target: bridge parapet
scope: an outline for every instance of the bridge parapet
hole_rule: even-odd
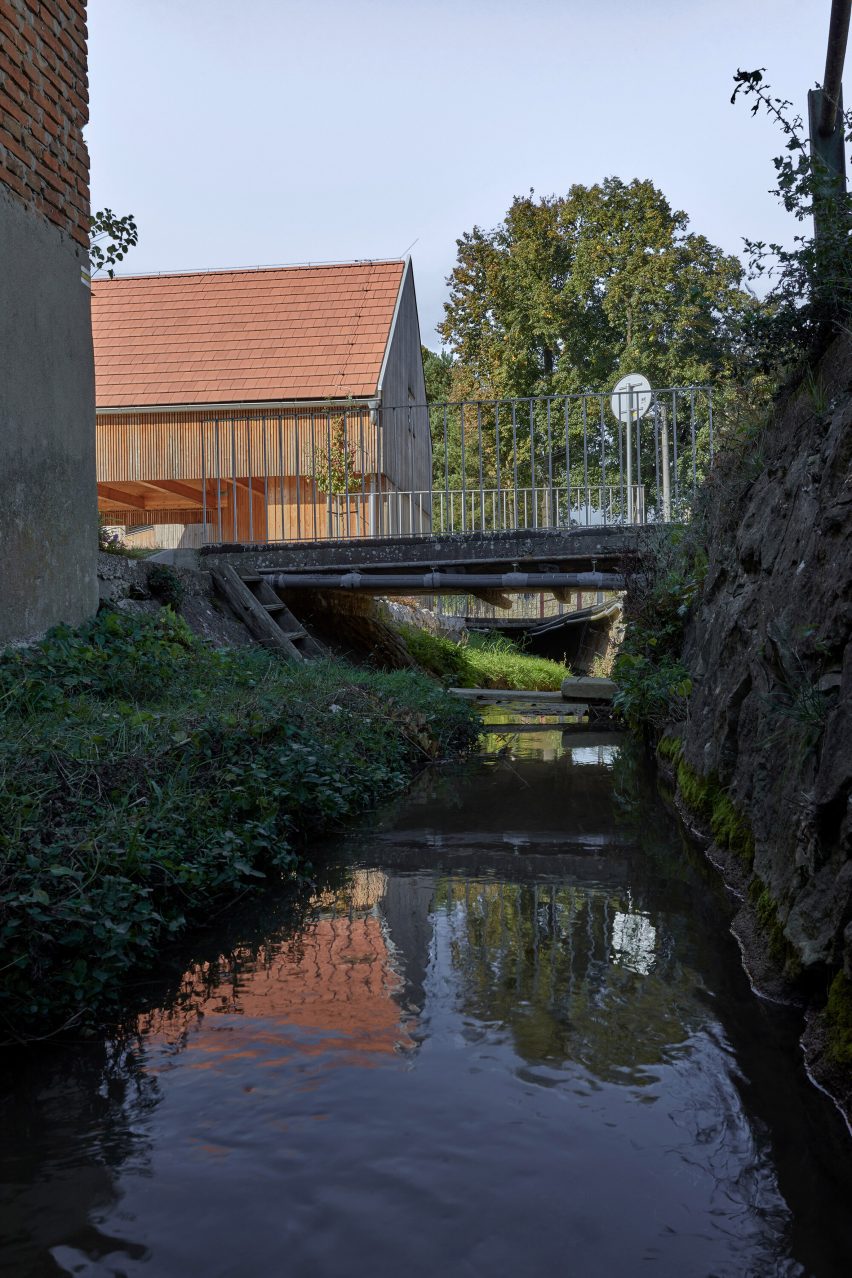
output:
[[[641,530],[620,526],[557,530],[545,529],[502,532],[332,540],[290,544],[229,544],[205,547],[201,552],[201,567],[212,570],[231,565],[241,572],[308,574],[371,570],[371,574],[386,572],[396,575],[405,570],[488,572],[501,575],[512,573],[620,573],[625,563],[638,554]]]
[[[711,392],[703,386],[656,390],[556,395],[518,399],[395,406],[372,402],[238,407],[176,427],[166,419],[156,426],[166,444],[152,455],[148,427],[126,420],[108,425],[118,479],[99,480],[102,500],[128,532],[151,533],[154,545],[208,546],[221,555],[223,545],[306,547],[351,541],[358,549],[352,563],[364,562],[361,545],[371,539],[397,562],[414,537],[430,545],[460,536],[523,538],[546,532],[569,537],[581,532],[603,538],[607,532],[688,519],[695,490],[713,459],[713,410]],[[171,528],[168,541],[155,535],[160,525]]]

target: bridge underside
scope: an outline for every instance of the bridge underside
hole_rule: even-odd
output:
[[[354,589],[369,593],[445,593],[484,590],[491,584],[481,578],[494,576],[493,588],[501,593],[552,589],[557,592],[579,585],[593,586],[595,582],[573,580],[586,574],[617,575],[618,579],[600,583],[610,589],[619,588],[625,567],[639,552],[639,530],[609,526],[562,530],[535,530],[359,539],[289,544],[221,544],[201,549],[201,567],[212,571],[231,566],[239,573],[281,574],[284,580],[274,582],[277,589]],[[463,579],[474,578],[467,587]]]

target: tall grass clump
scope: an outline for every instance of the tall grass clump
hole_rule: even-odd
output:
[[[507,638],[498,634],[480,635],[472,632],[462,643],[412,627],[404,626],[401,630],[410,653],[421,668],[445,682],[460,687],[547,691],[559,690],[563,679],[571,672],[566,666],[558,662],[528,654]]]

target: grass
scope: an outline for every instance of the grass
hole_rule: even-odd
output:
[[[458,643],[413,627],[403,626],[401,632],[411,654],[423,670],[454,686],[543,691],[560,690],[562,680],[571,673],[564,664],[527,654],[508,639],[499,635],[470,635],[466,643]]]
[[[424,761],[472,745],[479,726],[468,708],[443,694],[433,681],[408,671],[380,675],[331,661],[292,666],[260,650],[216,651],[198,640],[168,608],[153,618],[106,612],[76,631],[61,626],[35,647],[0,654],[0,1042],[21,1041],[91,1024],[120,1005],[124,977],[155,966],[165,944],[222,905],[263,884],[312,878],[304,839],[393,795]]]

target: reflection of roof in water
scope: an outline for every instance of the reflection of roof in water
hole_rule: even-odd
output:
[[[349,1064],[370,1064],[372,1059],[412,1046],[396,1000],[401,985],[379,919],[373,914],[320,917],[298,935],[268,947],[186,1005],[152,1012],[141,1018],[140,1029],[147,1037],[178,1045],[195,1055],[194,1068],[214,1068],[223,1056],[257,1056],[270,1065],[277,1053],[316,1056],[335,1050]],[[203,971],[187,972],[184,983],[200,983]]]

